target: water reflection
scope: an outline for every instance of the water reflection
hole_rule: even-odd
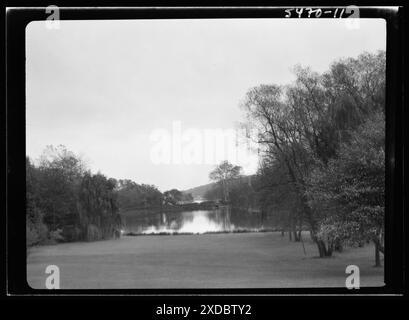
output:
[[[233,210],[229,207],[225,207],[214,210],[201,210],[177,212],[169,212],[155,213],[146,211],[129,214],[123,217],[124,233],[148,234],[163,233],[192,233],[199,234],[209,232],[228,232],[240,230],[257,230],[266,227],[266,222],[259,212],[250,212]]]

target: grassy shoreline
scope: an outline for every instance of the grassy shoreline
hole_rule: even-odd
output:
[[[233,233],[171,236],[173,235],[151,235],[147,237],[124,237],[118,240],[106,240],[94,242],[68,243],[33,248],[27,259],[27,281],[32,288],[45,288],[45,268],[51,264],[58,265],[60,272],[62,289],[91,288],[135,288],[254,288],[343,287],[345,283],[345,269],[347,265],[354,264],[360,267],[361,275],[361,286],[383,286],[383,268],[373,268],[373,246],[369,245],[362,248],[346,248],[344,252],[328,259],[317,259],[317,249],[313,242],[305,236],[306,255],[304,255],[301,243],[290,242],[278,232],[263,232],[259,233]]]
[[[146,207],[148,208],[140,207],[126,207],[120,209],[120,215],[125,216],[136,216],[146,214],[152,214],[166,212],[181,212],[185,211],[206,210],[214,210],[219,208],[226,207],[223,205],[219,205],[212,201],[206,201],[199,203],[191,203],[172,205],[166,205],[154,207]]]
[[[242,229],[225,230],[221,231],[216,231],[196,232],[198,233],[192,232],[177,232],[179,231],[171,232],[160,232],[142,233],[128,232],[123,235],[125,236],[155,236],[176,235],[199,235],[220,234],[242,233],[254,233],[275,232],[280,231],[280,230],[268,228],[258,229],[252,229],[244,228]]]

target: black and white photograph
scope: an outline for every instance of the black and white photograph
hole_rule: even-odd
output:
[[[389,251],[385,250],[386,225],[387,133],[387,23],[383,18],[343,18],[341,9],[286,9],[280,18],[252,17],[185,18],[101,19],[65,19],[57,6],[50,6],[44,13],[44,20],[32,20],[25,28],[25,201],[26,282],[31,289],[232,289],[381,288],[385,286],[385,266]]]
[[[45,288],[56,283],[61,288],[219,288],[306,287],[345,287],[346,267],[359,268],[360,286],[383,286],[383,264],[385,145],[385,55],[386,31],[383,19],[360,20],[358,27],[341,20],[202,19],[198,20],[60,21],[58,26],[51,26],[49,21],[32,22],[26,27],[27,255],[27,281],[32,288]],[[56,272],[51,266],[49,276],[44,271],[48,265],[57,266],[59,279],[46,278]]]

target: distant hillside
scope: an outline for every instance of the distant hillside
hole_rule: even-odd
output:
[[[188,193],[192,194],[193,198],[197,199],[198,198],[204,198],[205,193],[212,188],[215,184],[216,183],[208,183],[210,184],[203,185],[186,190],[183,191],[183,193]]]
[[[194,199],[200,198],[204,198],[205,195],[207,191],[211,189],[215,184],[216,183],[208,183],[210,184],[202,185],[197,187],[182,191],[184,193],[191,193]],[[245,181],[250,178],[255,177],[255,175],[251,175],[249,176],[244,175],[235,181],[239,182],[240,181]]]

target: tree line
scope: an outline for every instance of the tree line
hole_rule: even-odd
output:
[[[43,153],[37,166],[28,156],[26,160],[26,234],[27,246],[63,241],[92,240],[107,239],[118,235],[120,228],[120,217],[118,213],[118,206],[117,195],[115,191],[116,183],[115,179],[109,179],[100,173],[94,174],[87,170],[82,159],[62,146],[54,147],[49,145]]]
[[[175,206],[187,202],[193,202],[193,197],[190,193],[186,193],[176,189],[171,189],[162,193],[156,186],[147,184],[140,184],[128,179],[123,180],[118,180],[116,190],[118,195],[118,199],[121,209],[158,209],[171,206]]]
[[[295,240],[300,240],[302,226],[307,226],[321,258],[331,256],[334,250],[342,250],[342,245],[360,245],[371,240],[375,245],[375,265],[380,266],[380,253],[384,253],[385,163],[385,51],[374,53],[364,53],[356,58],[341,59],[332,63],[328,71],[321,73],[299,66],[294,67],[295,81],[287,85],[263,84],[250,89],[241,106],[246,115],[246,127],[257,133],[251,137],[257,144],[260,157],[260,165],[256,175],[239,183],[235,172],[229,177],[216,174],[226,165],[219,166],[209,177],[220,181],[216,188],[208,192],[207,198],[229,199],[231,204],[243,207],[256,206],[265,212],[275,215],[277,219]],[[227,197],[225,185],[230,185]]]
[[[167,206],[174,206],[182,202],[193,202],[193,197],[176,189],[169,190],[162,193],[154,185],[138,184],[129,179],[121,180],[107,177],[99,172],[95,174],[88,169],[81,157],[68,150],[61,145],[56,147],[52,146],[47,146],[36,165],[29,157],[26,157],[26,233],[27,247],[64,241],[89,241],[115,238],[119,237],[122,226],[120,211],[129,207],[146,209]]]

